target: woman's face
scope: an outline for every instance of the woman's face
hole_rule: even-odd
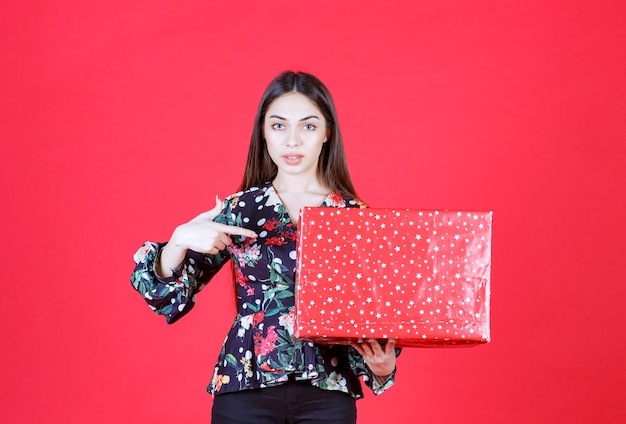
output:
[[[292,175],[317,177],[317,164],[323,145],[329,134],[324,116],[315,104],[306,96],[297,92],[290,92],[277,97],[270,105],[265,115],[263,131],[270,157],[278,168],[278,176]]]

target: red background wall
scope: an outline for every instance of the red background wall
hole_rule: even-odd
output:
[[[151,313],[128,283],[134,250],[146,239],[167,240],[174,226],[213,206],[213,196],[233,193],[240,179],[255,110],[263,88],[275,74],[288,68],[313,72],[324,80],[335,96],[355,183],[362,197],[374,207],[494,210],[492,289],[492,344],[468,349],[407,349],[399,359],[397,384],[388,393],[359,401],[359,422],[436,423],[614,423],[626,421],[624,219],[626,139],[626,9],[623,1],[360,1],[356,2],[220,1],[4,1],[0,5],[0,191],[3,215],[0,254],[2,267],[0,401],[2,422],[131,423],[208,422],[212,399],[204,390],[233,311],[227,278],[223,275],[201,294],[197,308],[173,327]]]

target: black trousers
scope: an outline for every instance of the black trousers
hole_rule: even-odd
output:
[[[211,424],[311,424],[317,423],[356,424],[356,401],[350,395],[335,391],[323,390],[313,386],[307,381],[291,381],[275,387],[256,389],[218,395],[214,396]]]

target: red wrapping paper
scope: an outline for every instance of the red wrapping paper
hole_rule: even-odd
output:
[[[300,213],[297,253],[295,339],[340,344],[363,338],[396,339],[398,347],[446,347],[479,345],[490,342],[489,314],[492,212],[343,208],[345,209],[306,207]]]

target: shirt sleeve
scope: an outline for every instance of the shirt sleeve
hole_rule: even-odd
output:
[[[394,369],[391,374],[384,380],[376,377],[369,368],[360,354],[354,348],[350,347],[348,349],[348,358],[353,372],[358,376],[364,376],[363,381],[372,391],[375,395],[379,395],[389,388],[394,384],[395,380],[396,369]],[[400,355],[401,350],[400,348],[395,348],[396,357]]]
[[[194,307],[196,295],[221,268],[228,260],[228,254],[224,252],[216,255],[207,255],[192,251],[188,251],[182,264],[177,270],[173,270],[173,277],[161,278],[156,274],[155,267],[162,249],[166,244],[148,241],[136,252],[133,258],[136,264],[135,268],[130,278],[133,288],[142,295],[150,308],[156,313],[164,316],[168,324],[172,324],[190,311]]]

